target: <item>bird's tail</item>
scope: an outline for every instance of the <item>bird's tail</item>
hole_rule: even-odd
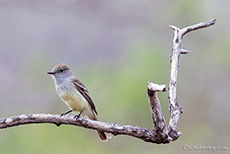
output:
[[[107,142],[109,138],[110,140],[112,137],[113,136],[109,133],[108,133],[101,131],[97,130],[97,132],[102,142]],[[98,120],[95,114],[94,113],[92,118],[91,116],[92,119],[97,121]]]
[[[102,142],[107,142],[108,140],[107,134],[105,132],[101,131],[96,130],[98,131],[97,132]]]

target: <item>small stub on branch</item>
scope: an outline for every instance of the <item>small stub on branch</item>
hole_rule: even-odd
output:
[[[150,81],[148,83],[148,89],[153,91],[160,92],[165,92],[166,90],[166,85],[160,85],[153,83]]]
[[[178,29],[176,26],[170,25],[169,26],[170,28],[174,30]]]
[[[188,54],[192,52],[193,51],[182,49],[181,48],[180,54]]]

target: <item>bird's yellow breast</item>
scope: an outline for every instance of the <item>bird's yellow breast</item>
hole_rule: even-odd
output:
[[[63,90],[65,91],[61,90],[59,94],[59,95],[63,101],[64,102],[65,102],[68,107],[73,110],[77,112],[79,112],[84,109],[85,110],[90,109],[89,103],[87,101],[81,94],[77,89],[71,89],[67,90]]]

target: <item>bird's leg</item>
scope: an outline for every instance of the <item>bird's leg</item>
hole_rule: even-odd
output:
[[[74,116],[75,119],[76,117],[76,120],[79,119],[84,109],[82,109],[79,114]]]
[[[61,114],[61,117],[68,114],[72,112],[74,110],[70,110],[66,112]]]

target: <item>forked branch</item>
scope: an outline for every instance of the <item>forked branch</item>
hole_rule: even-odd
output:
[[[180,29],[174,26],[169,25],[174,31],[173,45],[172,50],[170,61],[171,63],[171,67],[170,80],[169,87],[168,100],[170,116],[169,124],[168,129],[169,127],[169,135],[173,138],[177,138],[181,135],[180,131],[178,134],[176,131],[177,128],[179,124],[179,121],[181,113],[183,112],[181,106],[180,108],[177,99],[176,91],[177,87],[177,79],[179,64],[179,58],[182,50],[183,51],[185,50],[181,49],[181,44],[183,36],[189,32],[202,28],[204,28],[215,24],[216,19],[212,19],[212,20],[206,22],[200,23]]]
[[[26,114],[10,117],[0,118],[0,129],[21,125],[27,124],[42,123],[49,123],[56,124],[58,127],[62,124],[79,126],[90,129],[98,130],[110,133],[114,135],[127,135],[132,136],[138,138],[147,142],[158,143],[169,143],[177,139],[181,134],[181,133],[177,131],[182,110],[178,103],[177,98],[176,92],[177,86],[177,79],[179,64],[179,60],[180,54],[187,54],[192,51],[181,49],[181,43],[183,36],[189,32],[202,28],[211,26],[211,25],[215,24],[215,19],[209,21],[197,24],[181,29],[174,26],[169,26],[174,30],[174,34],[172,52],[170,60],[171,64],[170,82],[169,85],[168,101],[170,116],[168,128],[161,110],[160,102],[157,95],[157,92],[162,92],[166,91],[166,85],[158,85],[151,82],[148,83],[147,92],[151,111],[154,124],[154,129],[143,128],[136,126],[125,125],[121,125],[113,123],[107,123],[100,121],[92,121],[94,120],[80,118],[76,120],[71,116],[64,116],[48,114]]]

